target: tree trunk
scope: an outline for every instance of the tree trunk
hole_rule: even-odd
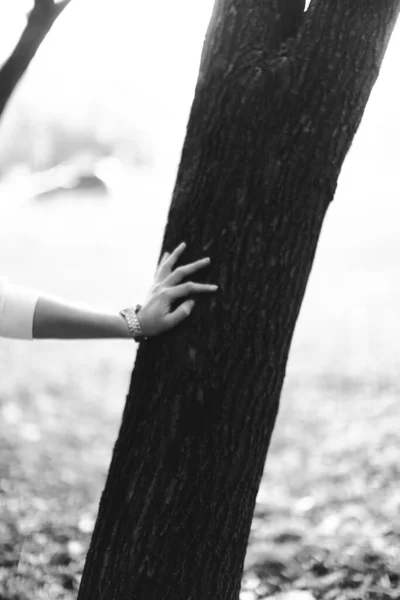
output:
[[[206,37],[199,77],[161,252],[187,240],[185,263],[207,254],[212,259],[208,280],[220,283],[216,296],[198,298],[192,316],[175,330],[140,344],[129,393],[81,583],[78,600],[237,600],[255,501],[277,412],[291,340],[315,253],[324,215],[333,197],[342,163],[357,129],[377,75],[400,8],[400,0],[314,0],[305,14],[301,0],[217,0]]]
[[[26,26],[13,52],[0,69],[0,116],[2,115],[9,100],[13,92],[49,31],[57,18],[68,4],[71,0],[64,0],[56,4],[53,0],[36,0],[33,8],[28,16]]]

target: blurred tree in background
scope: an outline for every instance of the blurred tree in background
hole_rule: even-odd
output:
[[[35,0],[33,8],[28,14],[26,26],[13,52],[1,67],[0,74],[0,116],[2,116],[5,108],[16,87],[35,55],[41,44],[56,20],[70,2],[72,0],[63,0],[57,3],[52,0]]]

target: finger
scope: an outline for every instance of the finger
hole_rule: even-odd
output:
[[[173,300],[187,295],[191,293],[214,292],[218,289],[218,286],[213,284],[203,284],[191,282],[187,282],[174,287],[168,288],[168,297]]]
[[[164,283],[168,286],[172,286],[177,284],[182,281],[185,277],[210,264],[210,259],[211,258],[207,257],[194,262],[178,268],[171,273],[167,278]]]
[[[189,316],[195,304],[194,300],[188,300],[183,303],[174,311],[165,316],[165,322],[169,328],[175,327],[177,325]]]
[[[161,259],[158,264],[156,271],[156,276],[157,274],[160,280],[164,274],[163,272],[163,268],[167,259],[170,255],[170,253],[168,252],[164,252]]]
[[[170,255],[167,259],[166,262],[171,269],[176,263],[186,247],[186,243],[182,242]]]
[[[161,262],[160,260],[160,264],[164,263],[167,258],[168,258],[169,254],[168,252],[165,252],[162,257]]]

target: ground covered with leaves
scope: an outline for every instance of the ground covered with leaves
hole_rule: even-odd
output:
[[[272,597],[299,600],[395,599],[400,597],[400,523],[399,448],[400,444],[398,390],[387,382],[366,385],[356,381],[322,381],[314,391],[294,384],[286,388],[257,504],[246,561],[242,600],[255,600]],[[30,397],[27,390],[1,400],[2,422],[0,488],[1,515],[0,598],[7,600],[71,600],[76,597],[85,556],[96,515],[97,506],[119,420],[118,415],[94,409],[93,404],[74,399],[62,388],[49,389],[38,398]]]

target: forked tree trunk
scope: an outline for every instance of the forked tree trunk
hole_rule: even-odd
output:
[[[34,7],[28,16],[26,26],[14,50],[10,56],[0,68],[0,116],[2,116],[6,106],[17,85],[26,71],[41,44],[50,30],[55,21],[65,8],[69,4],[70,0],[66,0],[56,3],[52,0],[35,0]]]
[[[312,264],[324,216],[333,197],[342,163],[360,122],[399,11],[400,0],[314,0],[303,16],[301,0],[217,0],[203,51],[202,64],[162,249],[171,250],[183,239],[189,243],[184,262],[209,254],[212,260],[208,279],[221,287],[215,296],[199,298],[191,317],[174,331],[140,344],[127,401],[81,583],[78,600],[237,600],[255,501],[277,412],[290,344]]]

